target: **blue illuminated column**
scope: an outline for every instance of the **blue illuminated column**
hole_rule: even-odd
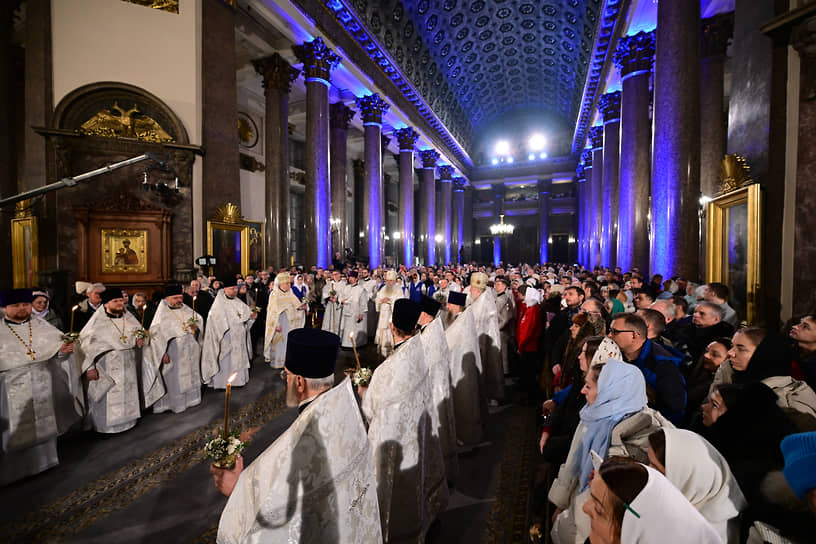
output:
[[[414,146],[419,136],[413,128],[407,127],[394,131],[399,144],[399,175],[400,199],[399,203],[400,239],[402,246],[402,263],[409,267],[414,261],[414,245],[415,241],[414,214],[414,185],[413,181],[414,173]]]
[[[605,266],[615,268],[617,261],[617,239],[619,163],[621,91],[606,93],[600,97],[598,105],[599,111],[603,118],[604,135],[603,172],[602,184],[603,190],[602,225],[601,248],[601,259]]]
[[[365,189],[362,196],[363,223],[362,229],[365,233],[367,241],[369,264],[372,268],[378,267],[382,262],[383,258],[384,220],[384,191],[382,171],[382,143],[381,136],[382,116],[390,107],[377,93],[357,98],[356,102],[363,120],[364,130]]]
[[[462,254],[465,243],[465,197],[465,179],[461,177],[453,177],[453,220],[455,227],[455,244],[453,244],[454,252],[454,261],[462,265]]]
[[[679,0],[658,3],[657,16],[653,128],[651,237],[650,244],[650,273],[669,277],[673,275],[695,277],[699,276],[698,255],[699,243],[698,206],[700,187],[700,55],[700,2],[696,0]]]
[[[356,113],[340,101],[330,105],[330,173],[331,195],[331,218],[332,246],[335,252],[343,252],[345,248],[352,247],[351,233],[346,218],[347,147],[347,132],[350,121]]]
[[[435,237],[436,233],[435,224],[436,219],[435,212],[435,178],[436,164],[440,155],[436,150],[428,149],[419,151],[423,166],[421,171],[420,188],[420,234],[421,242],[420,246],[424,251],[426,258],[425,265],[434,265],[436,260],[435,251]]]
[[[492,186],[491,190],[493,191],[493,217],[494,223],[500,223],[500,214],[504,214],[504,203],[506,191],[506,188],[501,182]],[[498,236],[494,236],[493,253],[493,265],[497,267],[502,260],[502,238]]]
[[[591,269],[590,249],[591,245],[591,224],[592,202],[591,185],[593,165],[592,160],[592,150],[586,147],[581,154],[583,185],[580,204],[581,208],[582,242],[581,264],[585,267]]]
[[[645,273],[649,268],[648,207],[651,166],[651,122],[649,117],[650,99],[649,83],[654,57],[655,39],[654,30],[625,37],[619,41],[614,60],[621,73],[622,86],[621,105],[621,126],[618,221],[618,264],[625,272],[636,266]]]
[[[603,188],[602,184],[603,174],[603,126],[594,126],[589,131],[589,137],[592,148],[592,177],[591,181],[590,244],[590,251],[589,256],[590,266],[604,266],[608,263],[602,262],[601,253],[601,234],[603,199]]]
[[[340,58],[331,51],[319,37],[313,41],[291,47],[302,65],[306,84],[306,128],[304,218],[305,260],[304,264],[308,267],[314,264],[325,269],[331,261],[331,223],[329,157],[329,103],[330,71],[340,62]]]
[[[539,198],[539,225],[540,247],[540,254],[539,261],[541,264],[548,262],[548,254],[550,231],[549,227],[550,205],[550,195],[552,183],[550,178],[545,180],[539,180],[538,184]]]
[[[452,231],[451,219],[452,207],[452,175],[454,170],[452,166],[448,165],[441,165],[439,169],[440,197],[440,204],[437,208],[438,227],[438,231],[442,236],[441,246],[439,248],[441,252],[440,257],[445,265],[452,262],[451,255]]]

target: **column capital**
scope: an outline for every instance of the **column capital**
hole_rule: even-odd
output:
[[[317,37],[315,40],[298,45],[293,45],[292,49],[295,55],[303,64],[303,68],[305,76],[307,82],[313,79],[319,80],[328,84],[331,70],[335,68],[341,59],[330,49],[326,45],[321,38]]]
[[[466,183],[466,179],[463,177],[455,176],[452,178],[453,186],[453,192],[464,192]]]
[[[440,181],[451,181],[453,172],[454,172],[454,167],[449,165],[441,165],[438,169]]]
[[[598,109],[604,119],[604,123],[620,120],[621,110],[621,91],[615,91],[611,92],[607,92],[600,97],[598,104]]]
[[[717,56],[725,56],[727,47],[733,36],[733,13],[728,13],[724,14],[719,14],[713,17],[701,20],[701,46],[700,53],[701,58]]]
[[[583,164],[583,170],[585,170],[592,167],[592,150],[589,148],[585,148],[581,154],[581,164]]]
[[[626,76],[634,72],[651,71],[654,60],[656,39],[654,30],[649,32],[641,31],[636,34],[624,37],[619,40],[614,56],[614,61],[622,76]]]
[[[603,126],[594,126],[589,129],[588,134],[588,138],[591,144],[592,149],[601,148],[603,147]]]
[[[329,111],[330,123],[331,129],[347,130],[350,122],[356,114],[356,112],[341,102],[330,104]]]
[[[436,163],[440,156],[439,152],[434,149],[426,149],[420,151],[419,154],[424,168],[436,168]]]
[[[291,84],[299,75],[300,71],[294,68],[278,53],[271,54],[273,55],[251,61],[257,73],[263,76],[263,86],[266,92],[271,89],[278,90],[288,93],[291,89]]]
[[[413,151],[414,146],[420,135],[411,127],[407,127],[395,130],[393,134],[397,137],[399,144],[400,150],[409,150]]]
[[[360,111],[364,124],[374,123],[378,124],[382,124],[382,116],[389,110],[390,105],[383,100],[377,93],[356,98],[356,103]]]

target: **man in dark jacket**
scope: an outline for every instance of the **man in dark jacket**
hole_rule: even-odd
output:
[[[719,337],[731,337],[734,331],[733,327],[722,320],[723,312],[719,305],[709,302],[699,302],[695,308],[692,320],[693,325],[684,336],[677,338],[675,345],[679,350],[685,353],[694,361],[698,360],[710,342]]]

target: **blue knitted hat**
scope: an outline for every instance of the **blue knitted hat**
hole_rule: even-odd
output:
[[[781,443],[781,449],[786,462],[783,470],[785,478],[798,497],[803,500],[807,492],[816,487],[816,431],[804,433],[793,434],[784,438]]]

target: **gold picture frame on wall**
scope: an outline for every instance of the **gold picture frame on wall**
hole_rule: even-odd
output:
[[[239,273],[246,277],[249,271],[249,225],[242,223],[230,223],[215,221],[207,221],[207,252],[216,258],[216,264],[213,268],[216,278],[222,280],[228,277]]]
[[[36,217],[28,216],[15,218],[11,222],[12,254],[13,288],[31,288],[38,284],[38,233]]]
[[[758,294],[761,287],[761,235],[763,222],[762,211],[762,197],[759,184],[751,184],[735,190],[711,200],[707,206],[706,245],[707,264],[706,269],[706,282],[719,282],[728,286],[731,294],[729,303],[736,311],[741,320],[753,325],[759,317]]]
[[[109,229],[101,228],[101,273],[106,274],[114,273],[143,274],[148,273],[148,229]]]

